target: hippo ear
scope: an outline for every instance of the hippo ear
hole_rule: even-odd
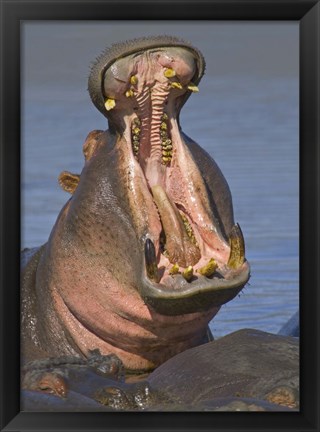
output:
[[[201,52],[190,43],[178,37],[166,35],[162,35],[160,36],[154,36],[138,38],[114,44],[110,47],[105,49],[92,63],[90,74],[88,80],[88,89],[92,102],[103,115],[108,118],[108,112],[105,107],[105,98],[103,92],[103,83],[106,70],[116,61],[121,58],[128,56],[137,52],[154,48],[169,47],[179,47],[184,48],[192,52],[196,60],[197,68],[196,74],[193,78],[193,82],[196,86],[204,75],[205,67],[205,61]],[[188,91],[185,96],[181,101],[180,109],[190,95]]]
[[[63,190],[72,194],[74,193],[79,183],[80,179],[80,175],[71,173],[67,171],[62,171],[64,172],[61,172],[58,178],[58,181],[60,185]]]

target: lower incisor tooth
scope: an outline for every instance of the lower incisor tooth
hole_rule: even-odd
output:
[[[193,268],[192,266],[188,266],[182,273],[183,278],[189,282],[192,279],[193,275]]]
[[[170,275],[174,275],[179,273],[179,266],[177,263],[173,265],[169,272]]]
[[[206,265],[198,269],[197,272],[202,275],[208,277],[212,276],[215,271],[217,268],[217,264],[213,258],[209,260],[209,261]]]

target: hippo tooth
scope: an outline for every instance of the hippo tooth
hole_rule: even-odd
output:
[[[137,84],[138,80],[136,75],[132,75],[130,78],[130,83],[133,85]]]
[[[243,235],[239,224],[235,224],[231,230],[229,237],[230,253],[227,265],[231,268],[236,269],[240,267],[244,263],[245,259],[245,245]]]
[[[126,91],[125,96],[129,98],[129,97],[133,97],[134,95],[134,93],[132,89],[130,89]]]
[[[108,98],[105,102],[105,107],[107,111],[109,111],[113,109],[115,107],[116,103],[114,99],[110,98]]]
[[[133,124],[139,126],[141,125],[141,122],[139,118],[137,116],[135,119],[134,117]]]
[[[197,243],[194,234],[193,230],[186,216],[181,212],[180,211],[180,215],[181,217],[185,228],[188,236],[192,242],[196,245],[197,245]],[[172,151],[171,154],[172,156]]]
[[[167,68],[164,72],[164,76],[168,78],[174,77],[176,74],[175,70],[174,70],[171,68]]]
[[[208,263],[204,266],[198,269],[197,272],[202,275],[208,277],[212,276],[215,271],[217,268],[217,264],[213,258],[211,258]]]
[[[192,266],[188,266],[182,273],[182,277],[183,276],[185,280],[189,282],[192,279],[193,275],[193,268]]]
[[[169,272],[170,275],[174,275],[179,273],[179,267],[178,263],[175,263],[171,268]]]
[[[156,256],[155,248],[153,243],[151,239],[146,239],[145,246],[145,260],[146,270],[148,277],[156,282],[160,281],[159,280],[158,270]]]
[[[172,88],[183,89],[183,87],[181,83],[177,82],[172,82],[171,85]]]
[[[199,89],[195,84],[191,83],[188,85],[188,89],[193,92],[199,92]]]

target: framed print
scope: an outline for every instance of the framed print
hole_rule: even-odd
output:
[[[2,82],[1,173],[2,177],[1,250],[1,347],[1,430],[211,430],[264,429],[317,430],[319,384],[315,378],[319,367],[318,270],[319,66],[319,1],[189,2],[151,2],[11,2],[2,0]]]

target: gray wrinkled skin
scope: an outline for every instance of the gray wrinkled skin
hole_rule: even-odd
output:
[[[208,399],[230,397],[253,398],[273,401],[272,394],[278,389],[287,388],[298,406],[299,378],[299,342],[294,338],[279,336],[256,330],[247,329],[235,332],[216,341],[187,351],[175,357],[160,367],[149,376],[149,381],[153,389],[165,388],[175,398],[184,393],[184,401],[193,404]],[[197,391],[191,391],[195,384]]]

